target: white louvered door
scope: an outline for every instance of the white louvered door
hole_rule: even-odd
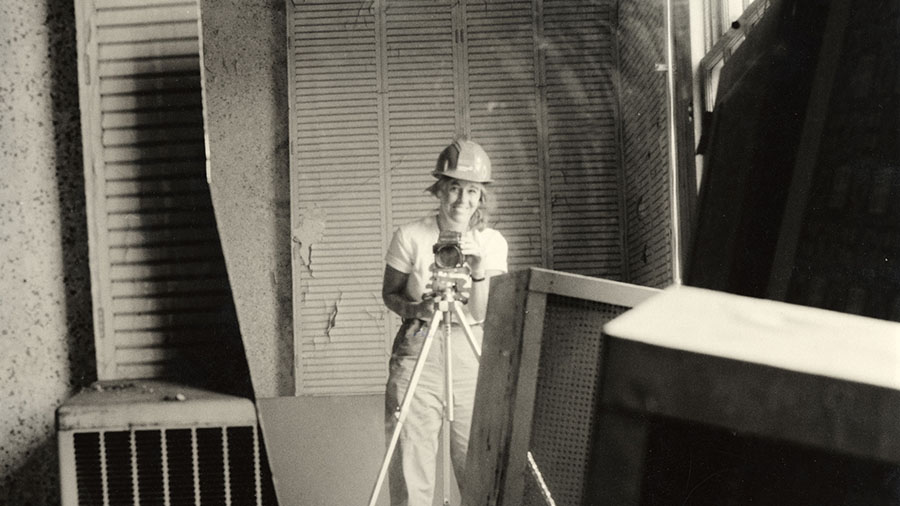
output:
[[[620,238],[615,182],[615,130],[611,116],[612,53],[608,25],[578,18],[578,10],[594,11],[588,1],[567,12],[580,22],[578,36],[567,36],[565,10],[541,2],[468,2],[401,0],[368,3],[311,0],[289,3],[292,148],[292,200],[296,382],[298,394],[382,393],[396,318],[384,308],[380,295],[385,251],[394,229],[437,208],[435,199],[425,192],[437,155],[456,135],[467,134],[486,148],[494,165],[496,208],[491,221],[510,242],[510,267],[544,266],[621,279],[621,252],[606,247]],[[567,58],[560,62],[544,61],[553,50]],[[584,79],[574,88],[564,82],[569,78]],[[607,30],[600,34],[585,33],[599,26]],[[570,121],[564,116],[574,111],[577,119]]]
[[[423,191],[435,180],[431,175],[437,156],[461,126],[458,110],[459,106],[460,83],[457,78],[456,49],[454,45],[455,21],[451,4],[448,0],[402,0],[390,2],[384,11],[385,33],[383,50],[384,54],[386,105],[385,126],[389,152],[386,190],[389,194],[389,223],[382,225],[386,233],[403,224],[421,218],[430,210],[437,208],[435,199]]]
[[[615,83],[617,68],[614,29],[615,3],[559,0],[543,0],[544,80],[546,171],[549,189],[551,232],[548,242],[552,245],[553,269],[614,280],[623,279],[622,193],[620,152],[618,135],[619,111]]]
[[[513,269],[530,266],[551,266],[543,218],[546,214],[543,173],[541,169],[539,128],[543,127],[540,117],[540,105],[537,84],[539,78],[535,46],[535,5],[529,1],[472,3],[465,8],[465,39],[467,102],[469,130],[473,139],[481,143],[491,158],[495,183],[496,206],[491,220],[494,227],[501,231],[509,243],[510,250],[509,267]]]
[[[86,0],[76,2],[79,25],[79,74],[96,340],[98,379],[141,378],[173,378],[185,353],[202,354],[203,346],[213,346],[217,328],[223,323],[222,308],[230,305],[230,293],[205,175],[205,164],[196,1],[186,0],[158,0],[140,3],[124,0]]]
[[[383,377],[384,319],[380,308],[382,229],[385,217],[382,185],[384,148],[382,99],[379,90],[375,12],[361,7],[359,1],[304,1],[302,15],[296,16],[293,28],[293,76],[292,195],[295,242],[293,263],[295,303],[295,354],[298,392],[333,393],[364,391]]]

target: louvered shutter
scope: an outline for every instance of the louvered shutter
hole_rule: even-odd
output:
[[[485,146],[495,167],[497,207],[491,221],[510,242],[510,267],[543,266],[621,278],[621,242],[616,195],[615,109],[611,95],[612,51],[608,5],[596,13],[592,3],[577,7],[555,6],[545,15],[540,1],[479,3],[397,0],[369,3],[316,1],[289,3],[292,124],[292,202],[296,370],[297,394],[351,394],[383,391],[390,344],[397,319],[386,310],[380,296],[384,252],[395,228],[437,208],[437,201],[423,190],[434,181],[430,174],[438,153],[457,134],[464,133]],[[554,36],[559,47],[547,49],[546,29]],[[576,22],[577,35],[565,34],[570,21]],[[587,9],[592,17],[585,22],[578,9]],[[558,56],[566,58],[561,62],[544,61]]]
[[[205,171],[196,1],[159,0],[147,5],[123,0],[97,0],[78,3],[80,86],[93,285],[98,374],[99,379],[136,378],[170,378],[182,364],[183,353],[210,345],[222,318],[221,308],[230,302],[230,293],[214,220]]]
[[[543,23],[546,117],[547,166],[550,184],[551,237],[554,269],[609,279],[621,279],[623,270],[620,213],[620,165],[617,133],[618,111],[613,78],[617,72],[612,29],[614,7],[611,1],[600,2],[545,0],[543,4]]]
[[[466,82],[469,129],[472,138],[483,145],[491,158],[495,183],[492,188],[497,198],[491,222],[506,237],[510,248],[509,263],[511,269],[545,265],[547,243],[542,219],[546,211],[543,199],[543,173],[539,156],[540,151],[536,68],[534,8],[531,2],[489,2],[467,5],[465,13]]]
[[[670,284],[674,278],[670,188],[671,178],[669,159],[666,76],[653,67],[665,60],[665,2],[638,0],[622,1],[619,6],[618,38],[621,43],[620,60],[622,122],[622,160],[626,168],[624,186],[627,215],[628,278],[632,282],[661,288]]]
[[[292,214],[294,247],[295,323],[296,393],[301,394],[361,393],[383,391],[386,357],[386,317],[381,299],[385,216],[383,150],[385,144],[376,47],[376,12],[355,1],[338,2],[327,0],[296,3],[291,14],[292,128]]]
[[[461,128],[459,111],[460,80],[456,78],[458,53],[454,46],[455,22],[450,1],[418,0],[391,0],[384,10],[384,37],[382,42],[386,98],[384,123],[388,152],[384,182],[389,201],[387,218],[383,226],[387,241],[398,226],[418,219],[436,210],[439,201],[424,190],[436,180],[431,176],[438,154]],[[399,324],[399,317],[382,306],[382,310],[391,323],[385,342],[389,345]],[[383,391],[383,381],[377,389]]]
[[[434,168],[438,154],[452,139],[458,128],[458,80],[455,74],[454,21],[449,1],[417,0],[391,0],[385,11],[385,35],[384,40],[387,92],[386,132],[389,145],[388,178],[385,182],[390,194],[390,222],[384,225],[389,235],[396,226],[418,219],[437,208],[437,199],[424,191],[435,179],[429,174]]]

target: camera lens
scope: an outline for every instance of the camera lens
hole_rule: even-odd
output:
[[[447,245],[436,249],[435,254],[435,264],[440,268],[454,268],[462,266],[464,262],[464,260],[461,249],[455,245]]]

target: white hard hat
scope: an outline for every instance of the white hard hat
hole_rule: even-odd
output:
[[[468,140],[456,140],[442,151],[437,160],[436,168],[431,174],[436,177],[446,176],[457,179],[482,183],[491,183],[491,162],[487,154],[479,144]]]

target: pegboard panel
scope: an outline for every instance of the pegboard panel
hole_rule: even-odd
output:
[[[603,350],[601,336],[604,324],[630,308],[657,294],[659,290],[620,282],[542,269],[533,268],[492,278],[489,304],[469,446],[463,505],[544,505],[544,500],[530,470],[527,457],[530,451],[557,504],[581,504],[589,470],[600,374],[600,357]]]
[[[629,307],[549,294],[547,302],[535,400],[530,449],[557,504],[581,504],[589,464],[593,419],[597,398],[600,374],[600,356],[602,349],[601,330],[604,324],[624,312]],[[533,479],[526,481],[523,505],[544,506],[544,500]]]

